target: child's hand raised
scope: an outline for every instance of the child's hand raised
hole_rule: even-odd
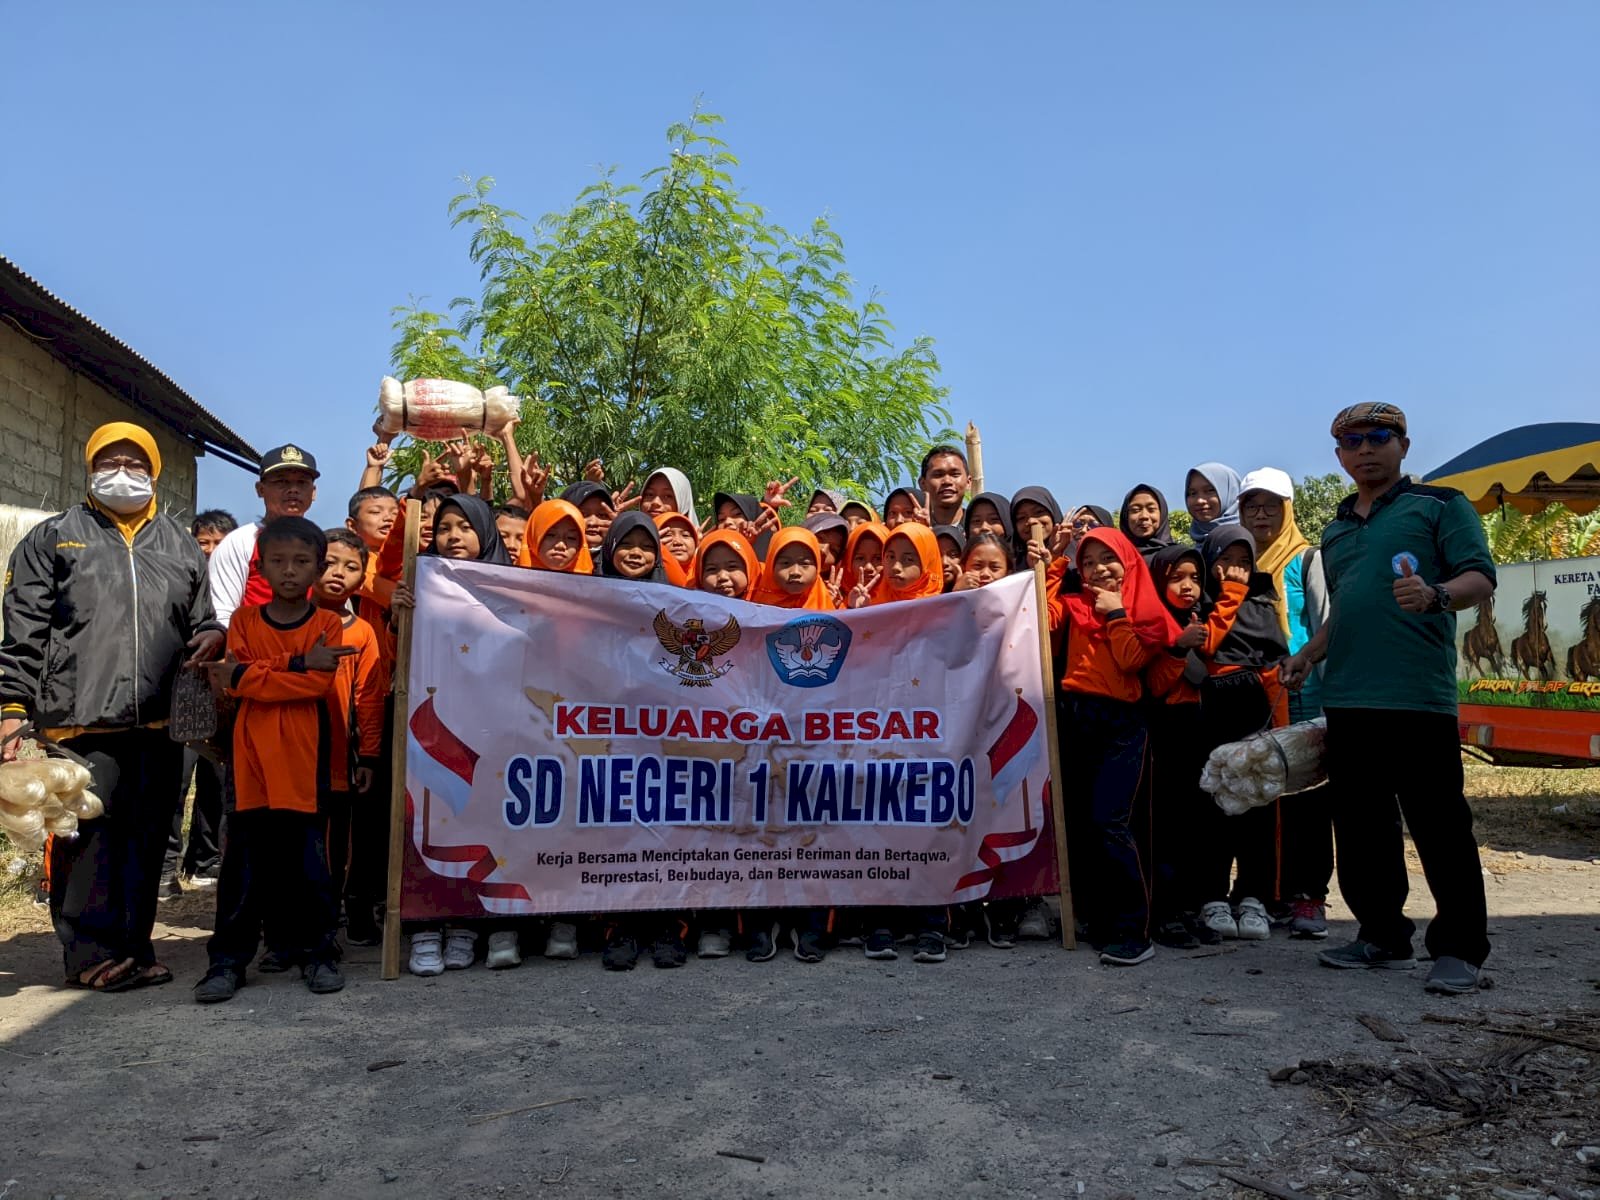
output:
[[[366,449],[366,466],[370,468],[379,469],[386,465],[390,458],[392,452],[391,447],[387,442],[381,441]]]
[[[543,502],[549,475],[548,469],[543,468],[537,453],[530,452],[523,464],[521,483],[529,506],[534,507]]]
[[[1173,644],[1175,648],[1187,650],[1199,648],[1204,645],[1206,638],[1206,627],[1199,617],[1198,613],[1191,611],[1190,622],[1181,632],[1175,640]]]
[[[1053,556],[1051,551],[1044,542],[1030,540],[1026,547],[1027,563],[1030,568],[1040,564],[1048,566]]]
[[[1073,538],[1074,531],[1071,525],[1063,523],[1056,527],[1050,543],[1051,554],[1053,558],[1063,558],[1068,554]]]
[[[835,607],[844,607],[845,599],[842,589],[843,573],[842,567],[836,565],[828,574],[826,578],[826,586]]]
[[[982,586],[982,582],[977,577],[976,573],[968,571],[961,574],[954,585],[952,591],[973,590]]]
[[[880,573],[877,567],[869,565],[864,567],[856,585],[851,591],[847,604],[849,608],[854,609],[866,606],[870,602],[871,591]]]
[[[415,597],[412,588],[402,581],[396,583],[390,597],[389,606],[391,610],[400,609],[415,609]]]
[[[1250,578],[1250,571],[1248,567],[1238,564],[1223,564],[1219,563],[1215,569],[1220,582],[1230,582],[1243,585],[1248,585]]]
[[[1124,606],[1119,587],[1115,589],[1086,584],[1085,586],[1093,595],[1095,611],[1102,616],[1107,616],[1114,612],[1121,610]]]
[[[327,646],[326,635],[322,634],[301,658],[307,671],[331,672],[337,669],[341,659],[357,653],[357,648],[352,646]]]
[[[642,500],[642,495],[635,495],[637,480],[630,480],[624,489],[613,493],[612,498],[614,512],[620,513],[625,510],[638,506]]]
[[[590,460],[584,465],[582,474],[584,481],[600,483],[604,483],[604,469],[602,460],[598,457]]]
[[[763,503],[769,505],[788,506],[793,503],[786,495],[787,490],[799,483],[799,477],[795,477],[785,482],[769,481],[766,485]]]

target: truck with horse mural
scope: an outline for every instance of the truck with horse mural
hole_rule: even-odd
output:
[[[1498,765],[1593,766],[1600,760],[1600,556],[1547,558],[1501,565],[1496,595],[1458,619],[1458,677],[1462,741]],[[1506,520],[1509,510],[1535,517],[1556,503],[1581,516],[1600,508],[1600,424],[1556,423],[1519,427],[1486,440],[1426,476],[1424,483],[1457,488],[1490,520]]]

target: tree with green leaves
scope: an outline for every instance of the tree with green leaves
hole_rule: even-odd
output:
[[[482,278],[481,296],[452,301],[450,316],[413,306],[397,310],[393,367],[402,378],[447,377],[485,386],[503,383],[524,400],[516,441],[564,484],[578,480],[588,460],[600,458],[614,486],[664,465],[679,467],[703,490],[760,491],[765,481],[798,476],[806,488],[829,486],[874,496],[913,476],[922,451],[950,436],[932,341],[923,336],[896,350],[884,306],[874,291],[861,298],[844,265],[842,239],[823,216],[799,234],[776,225],[734,185],[736,159],[711,131],[722,119],[698,112],[668,130],[669,156],[637,185],[618,183],[610,171],[580,192],[570,208],[530,223],[492,201],[493,179],[480,177],[450,203],[451,223],[471,229],[468,251]],[[420,447],[397,447],[391,469],[398,478],[416,470]]]
[[[1301,530],[1312,543],[1320,542],[1322,532],[1333,520],[1340,502],[1355,489],[1346,477],[1337,473],[1305,477],[1294,484],[1294,507],[1296,521]]]

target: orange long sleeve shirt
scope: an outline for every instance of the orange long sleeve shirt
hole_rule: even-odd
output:
[[[343,644],[357,648],[357,653],[342,659],[324,703],[328,706],[330,786],[334,792],[349,791],[351,786],[352,744],[358,758],[374,759],[380,754],[387,672],[381,655],[379,637],[368,622],[357,616],[343,617]]]
[[[1164,697],[1167,704],[1199,703],[1199,688],[1183,679],[1186,654],[1162,653],[1155,656],[1146,668],[1144,674],[1145,685],[1150,695]],[[1195,651],[1207,664],[1208,673],[1215,671],[1209,660],[1231,629],[1235,617],[1248,591],[1245,584],[1226,582],[1205,623],[1206,639]]]
[[[238,811],[265,809],[316,813],[320,786],[326,782],[329,760],[325,757],[327,716],[323,700],[333,687],[337,672],[306,671],[300,661],[321,637],[329,646],[343,645],[344,631],[339,615],[312,607],[304,619],[290,627],[281,627],[266,617],[264,607],[248,607],[236,612],[229,626],[228,649],[239,662],[228,690],[241,701],[234,731],[234,768]]]
[[[1060,584],[1070,563],[1065,559],[1056,559],[1046,569],[1048,616],[1060,674],[1059,682],[1061,690],[1102,696],[1135,704],[1143,694],[1142,670],[1159,652],[1151,649],[1139,640],[1132,624],[1124,615],[1106,621],[1106,640],[1091,637],[1083,630],[1072,627],[1064,597],[1060,593]]]

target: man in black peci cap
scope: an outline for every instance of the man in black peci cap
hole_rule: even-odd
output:
[[[1414,969],[1413,925],[1403,912],[1409,889],[1400,822],[1403,813],[1438,908],[1424,939],[1434,961],[1425,987],[1440,995],[1472,992],[1489,949],[1484,885],[1470,808],[1465,798],[1457,721],[1456,612],[1476,605],[1495,590],[1495,567],[1477,514],[1459,492],[1412,482],[1401,470],[1409,445],[1405,414],[1391,403],[1364,403],[1340,411],[1331,428],[1339,463],[1356,486],[1320,539],[1331,612],[1321,630],[1279,669],[1283,683],[1297,688],[1316,662],[1325,661],[1322,698],[1327,724],[1325,753],[1332,796],[1340,890],[1360,925],[1355,942],[1320,952],[1321,963],[1334,968]]]
[[[264,604],[272,598],[272,591],[260,573],[256,545],[257,535],[263,523],[283,516],[304,516],[315,500],[315,482],[319,475],[313,454],[291,443],[267,451],[262,457],[256,492],[263,502],[266,516],[261,521],[244,524],[228,535],[210,556],[209,579],[217,620],[226,626],[235,610],[246,605]]]

